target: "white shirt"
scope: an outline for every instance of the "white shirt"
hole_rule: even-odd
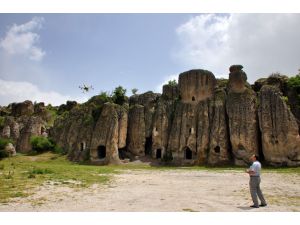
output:
[[[250,170],[255,172],[256,173],[250,176],[260,176],[261,166],[260,162],[258,161],[257,161],[253,162],[254,163],[250,166]]]

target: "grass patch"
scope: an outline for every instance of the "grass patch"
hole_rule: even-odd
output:
[[[65,156],[58,155],[50,152],[47,152],[42,154],[34,156],[28,156],[19,154],[15,157],[2,160],[0,166],[1,167],[0,174],[0,202],[3,203],[7,202],[10,198],[27,196],[33,193],[34,188],[45,183],[47,181],[57,182],[60,184],[67,185],[71,187],[87,187],[93,184],[100,184],[107,183],[113,174],[117,173],[116,167],[106,166],[99,166],[81,165],[68,161]]]

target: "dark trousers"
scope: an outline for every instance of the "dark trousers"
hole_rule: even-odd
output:
[[[253,202],[255,206],[257,206],[259,205],[258,200],[259,197],[261,204],[265,205],[266,203],[264,197],[260,188],[260,177],[251,176],[250,179],[249,185],[250,187],[250,191],[252,199]],[[257,195],[258,197],[257,199]]]

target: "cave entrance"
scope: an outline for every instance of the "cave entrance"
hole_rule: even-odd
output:
[[[192,100],[193,101],[195,101],[195,97],[193,95]]]
[[[192,159],[192,152],[190,148],[188,147],[186,147],[184,151],[184,153],[185,159],[190,160]]]
[[[152,135],[151,137],[147,137],[146,139],[145,146],[145,155],[151,155],[152,143]]]
[[[119,160],[120,159],[122,160],[126,158],[126,147],[118,149]]]
[[[101,145],[99,146],[98,146],[97,150],[97,154],[99,159],[104,159],[106,156],[106,147]]]
[[[156,152],[156,159],[161,159],[162,157],[162,150],[161,149],[157,149]]]
[[[215,153],[220,153],[220,146],[216,146],[214,149]]]
[[[85,143],[83,141],[80,145],[80,151],[84,151],[85,149]]]

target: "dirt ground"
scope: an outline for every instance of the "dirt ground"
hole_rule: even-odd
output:
[[[222,172],[197,170],[187,170],[175,169],[173,170],[124,170],[119,174],[113,175],[112,181],[105,185],[94,185],[88,188],[70,188],[66,186],[53,183],[48,183],[38,187],[34,195],[29,196],[25,198],[16,198],[5,204],[0,204],[0,211],[29,211],[33,212],[38,211],[93,211],[134,212],[138,211],[153,212],[169,212],[196,211],[205,212],[209,211],[218,212],[227,211],[234,212],[241,211],[248,212],[257,211],[261,212],[270,211],[300,211],[300,174],[263,173],[261,187],[268,203],[267,207],[256,209],[250,208],[251,200],[248,185],[249,180],[248,175],[240,171],[226,171]]]

